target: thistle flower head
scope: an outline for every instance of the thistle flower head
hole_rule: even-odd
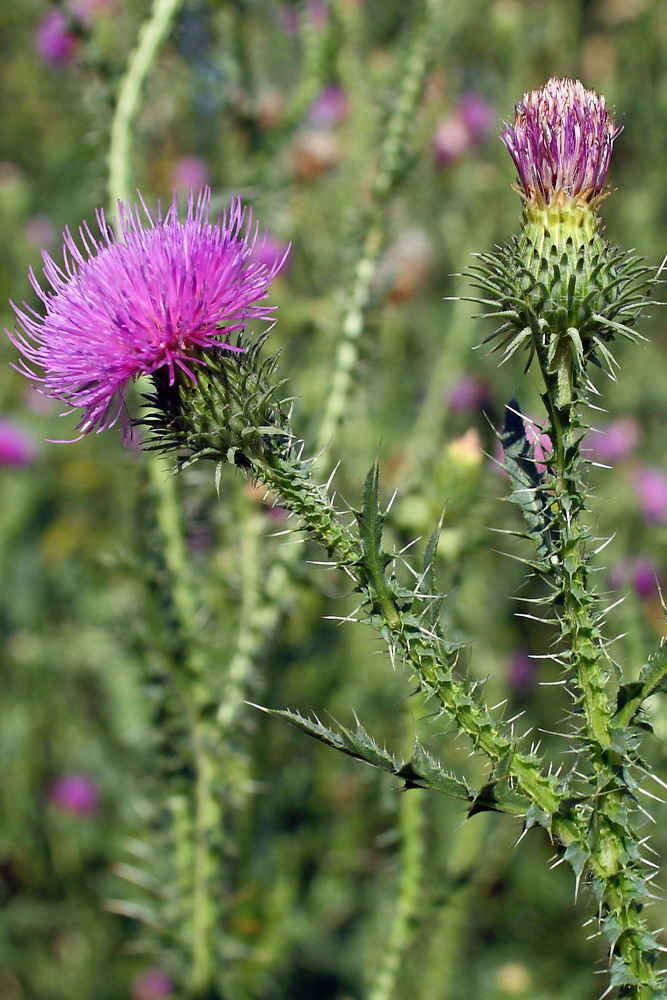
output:
[[[585,204],[593,202],[602,195],[614,140],[620,131],[606,107],[604,98],[587,89],[579,81],[551,78],[543,88],[526,93],[516,106],[514,123],[506,125],[501,137],[513,160],[518,173],[518,190],[527,203],[548,204],[556,200],[573,201]]]
[[[120,418],[127,437],[124,396],[127,385],[140,376],[164,369],[170,385],[181,375],[196,383],[197,367],[207,364],[202,352],[212,349],[240,350],[224,341],[230,334],[243,329],[250,320],[270,320],[272,307],[266,304],[267,287],[283,261],[277,258],[271,267],[252,258],[258,231],[250,229],[250,217],[237,198],[215,222],[209,219],[210,191],[202,188],[197,199],[190,193],[186,218],[180,221],[176,196],[166,214],[149,212],[142,200],[141,208],[119,204],[119,232],[112,231],[101,210],[96,214],[100,237],[94,236],[86,224],[79,229],[83,252],[67,229],[64,235],[63,263],[61,267],[45,252],[43,274],[51,288],[43,289],[31,271],[30,282],[44,305],[43,316],[24,304],[23,310],[12,304],[18,321],[15,331],[7,334],[25,357],[16,368],[31,379],[43,393],[83,412],[78,425],[81,435],[113,425]]]

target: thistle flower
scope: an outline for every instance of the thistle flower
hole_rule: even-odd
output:
[[[601,98],[577,81],[552,79],[541,89],[527,93],[516,106],[515,123],[506,125],[501,137],[516,166],[524,210],[520,237],[496,253],[482,254],[470,273],[484,296],[471,299],[489,308],[502,322],[488,340],[496,340],[507,361],[521,346],[529,349],[528,366],[535,355],[557,408],[565,409],[594,389],[587,372],[588,362],[604,368],[612,379],[617,365],[608,345],[617,335],[633,341],[642,338],[633,330],[655,276],[640,258],[612,249],[601,236],[597,207],[602,198],[613,143],[619,131]]]
[[[526,93],[516,106],[514,125],[507,124],[500,138],[511,155],[518,172],[518,190],[527,203],[548,204],[555,200],[569,200],[590,204],[602,196],[614,140],[620,131],[607,109],[604,98],[584,88],[580,81],[553,78],[541,89]]]
[[[83,774],[70,773],[61,776],[53,781],[48,791],[48,798],[51,803],[62,811],[80,815],[88,815],[96,812],[99,802],[99,795],[96,783],[88,776]]]
[[[258,230],[250,231],[250,217],[237,198],[215,223],[209,220],[210,191],[202,188],[197,199],[190,193],[185,221],[179,220],[176,195],[166,215],[150,213],[142,200],[142,209],[119,204],[119,233],[114,234],[101,210],[96,215],[101,238],[95,238],[86,224],[78,230],[85,251],[81,252],[69,230],[65,230],[62,268],[45,252],[43,273],[52,289],[44,290],[31,270],[30,282],[44,305],[44,315],[13,305],[19,323],[9,337],[26,358],[16,368],[36,383],[41,392],[83,412],[78,425],[81,435],[113,425],[120,417],[127,440],[127,423],[124,401],[127,385],[140,376],[164,370],[170,387],[182,376],[196,383],[196,371],[206,364],[204,350],[241,350],[225,340],[230,334],[244,329],[249,320],[269,320],[273,308],[264,302],[269,283],[283,261],[277,259],[271,267],[251,260]]]
[[[131,988],[132,1000],[163,1000],[173,994],[174,985],[170,977],[159,968],[153,967],[146,970],[134,979]]]
[[[12,421],[5,418],[0,418],[0,467],[17,467],[29,465],[34,459],[36,454],[35,444],[26,430]]]
[[[637,498],[641,512],[645,520],[651,524],[663,524],[667,519],[667,475],[662,469],[652,466],[643,466],[636,472],[634,483]]]
[[[69,65],[76,57],[80,44],[80,39],[72,29],[71,18],[61,10],[57,8],[51,8],[45,14],[36,27],[34,38],[35,49],[44,62],[52,66],[63,67]]]

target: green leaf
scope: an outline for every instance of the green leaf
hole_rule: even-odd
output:
[[[468,801],[472,801],[474,794],[464,782],[444,771],[440,763],[434,759],[416,738],[410,760],[396,773],[401,777],[406,778],[406,788],[413,787],[429,788]]]
[[[323,725],[319,720],[304,717],[297,712],[261,708],[268,714],[282,719],[321,742],[349,756],[367,763],[374,767],[392,774],[404,780],[406,789],[419,788],[430,789],[467,801],[473,801],[475,793],[469,789],[466,783],[444,771],[439,764],[416,739],[410,760],[404,761],[397,759],[373,740],[362,726],[358,725],[354,730],[340,726],[335,730]]]
[[[640,672],[639,679],[635,682],[630,682],[621,686],[618,691],[616,712],[612,720],[619,726],[627,726],[632,722],[644,701],[656,692],[667,693],[667,645],[662,645],[651,654]]]

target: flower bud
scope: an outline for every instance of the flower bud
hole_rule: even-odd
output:
[[[545,379],[552,384],[557,407],[566,407],[592,387],[585,370],[589,361],[604,367],[612,378],[616,364],[608,345],[617,334],[632,340],[639,339],[633,328],[650,289],[649,269],[638,259],[612,248],[602,239],[597,207],[605,195],[605,184],[613,143],[620,130],[614,123],[603,98],[585,89],[579,81],[551,79],[543,89],[530,92],[517,104],[514,124],[506,124],[501,138],[517,168],[516,188],[525,203],[521,235],[496,254],[483,254],[472,272],[485,297],[473,300],[488,305],[502,322],[489,340],[497,340],[506,361],[520,346],[529,348],[528,364],[536,354]]]

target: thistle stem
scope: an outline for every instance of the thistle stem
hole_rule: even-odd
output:
[[[400,871],[397,901],[390,930],[383,951],[383,956],[378,974],[369,993],[369,1000],[390,1000],[394,996],[401,962],[413,936],[419,910],[419,903],[424,855],[423,828],[423,795],[409,791],[401,796],[399,810],[401,844],[400,851]]]
[[[169,586],[182,642],[188,684],[179,683],[190,730],[196,772],[193,809],[193,845],[179,842],[179,837],[190,837],[190,823],[173,823],[176,857],[191,859],[189,915],[191,919],[190,950],[191,959],[190,980],[192,998],[210,993],[214,978],[213,937],[217,930],[217,908],[212,892],[216,862],[212,846],[222,823],[221,806],[214,796],[215,769],[208,745],[202,706],[206,698],[205,687],[202,683],[202,662],[192,641],[192,631],[196,610],[188,567],[181,515],[175,483],[166,464],[159,457],[148,457],[149,474],[155,502],[156,516],[163,538],[165,563],[169,574]],[[162,44],[166,39],[183,0],[154,0],[150,13],[143,25],[120,86],[111,126],[108,162],[109,171],[108,182],[111,210],[114,214],[119,201],[127,201],[131,196],[131,150],[133,130],[140,107],[143,88]]]
[[[601,922],[609,931],[612,942],[612,971],[624,995],[635,1000],[655,1000],[665,996],[655,964],[657,945],[640,914],[648,894],[647,884],[650,874],[640,855],[634,786],[628,779],[633,761],[629,733],[619,727],[607,689],[608,673],[601,662],[605,652],[587,572],[586,530],[581,521],[586,502],[579,472],[582,462],[580,450],[581,428],[577,412],[577,390],[564,401],[562,379],[548,367],[543,346],[536,337],[536,350],[545,386],[544,401],[549,419],[549,432],[552,444],[550,491],[553,498],[549,513],[557,538],[553,575],[556,583],[554,602],[559,612],[566,661],[574,676],[583,715],[583,734],[587,747],[593,785],[590,814],[580,820],[580,841],[598,887]]]
[[[397,650],[418,678],[425,693],[435,698],[455,722],[459,730],[467,734],[476,750],[482,752],[493,762],[507,761],[508,776],[515,780],[518,791],[526,798],[516,804],[516,814],[522,814],[527,804],[534,804],[541,813],[552,816],[559,810],[560,796],[556,789],[556,780],[543,773],[536,757],[518,752],[513,737],[502,732],[488,711],[477,699],[467,681],[452,674],[457,654],[446,641],[437,623],[429,628],[415,626],[414,620],[384,576],[382,586],[378,586],[378,571],[359,538],[339,517],[323,487],[316,484],[304,464],[273,455],[253,462],[253,474],[281,499],[285,506],[299,516],[305,528],[343,568],[366,596],[372,611],[371,617],[392,650]],[[576,830],[567,818],[553,820],[565,845],[577,838]]]

